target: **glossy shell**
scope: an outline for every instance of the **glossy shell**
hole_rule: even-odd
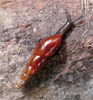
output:
[[[52,36],[42,40],[37,46],[34,51],[33,54],[28,61],[27,65],[23,70],[19,79],[17,82],[16,88],[18,88],[18,89],[22,87],[27,81],[31,79],[31,77],[37,73],[47,62],[52,55],[56,52],[59,47],[61,43],[62,37],[71,27],[73,24],[73,22],[77,21],[79,19],[83,17],[81,16],[80,16],[74,20],[71,20],[70,16],[69,15],[67,10],[66,9],[67,21],[64,26],[59,29],[55,36]]]
[[[30,78],[31,80],[31,77],[37,73],[47,62],[52,55],[56,52],[59,47],[61,43],[62,37],[60,34],[58,34],[55,36],[49,37],[43,40],[38,44],[33,53],[33,54],[28,61],[27,66],[23,70],[21,74],[20,78],[17,83],[16,88],[21,88]]]

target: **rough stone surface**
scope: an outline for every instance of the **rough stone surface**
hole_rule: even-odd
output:
[[[92,2],[90,2],[86,0],[0,0],[0,59],[0,100],[93,100],[93,11]],[[40,71],[40,72],[33,77],[23,88],[19,90],[15,88],[15,84],[16,80],[19,76],[22,70],[25,66],[27,61],[33,52],[34,49],[40,40],[51,35],[55,34],[59,28],[65,24],[66,20],[66,16],[64,8],[67,8],[70,14],[72,19],[74,19],[79,16],[83,14],[83,18],[75,23],[76,28],[74,28],[66,34],[63,38],[62,44],[59,50],[58,51]],[[87,1],[87,3],[84,2]]]

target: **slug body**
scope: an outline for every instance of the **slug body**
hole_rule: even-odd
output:
[[[69,15],[66,9],[67,20],[66,24],[61,28],[59,30],[55,35],[42,40],[37,46],[34,51],[31,57],[30,57],[26,66],[23,70],[18,81],[17,82],[16,88],[18,88],[18,89],[22,87],[27,81],[31,79],[31,77],[37,73],[47,62],[53,54],[57,51],[61,44],[62,38],[62,37],[71,27],[74,21],[75,21],[81,18],[83,16],[81,16],[74,20],[71,20]]]

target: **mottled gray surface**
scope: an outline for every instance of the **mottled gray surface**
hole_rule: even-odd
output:
[[[88,7],[82,6],[82,2],[80,2],[80,0],[48,0],[2,0],[0,3],[0,58],[1,56],[0,65],[0,100],[93,100],[93,13],[92,4],[88,2]],[[67,8],[70,14],[72,19],[74,19],[82,14],[85,16],[80,20],[76,22],[75,23],[76,27],[71,31],[70,31],[64,36],[61,47],[58,51],[40,71],[40,72],[31,79],[23,88],[19,90],[15,88],[16,79],[19,77],[22,70],[25,66],[27,61],[33,52],[34,49],[40,40],[51,35],[55,34],[59,28],[65,24],[66,20],[66,16],[64,8]]]

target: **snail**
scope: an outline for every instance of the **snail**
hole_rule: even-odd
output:
[[[66,11],[67,21],[64,26],[59,29],[57,33],[53,36],[51,36],[40,41],[36,48],[35,49],[32,55],[29,59],[26,66],[23,70],[18,81],[17,80],[16,87],[17,89],[21,88],[25,83],[31,79],[31,77],[38,73],[38,72],[48,61],[58,49],[60,47],[63,35],[66,34],[67,31],[72,27],[73,23],[74,22],[80,19],[81,18],[83,17],[81,16],[80,16],[74,20],[71,20],[70,16],[67,10],[66,8]]]

